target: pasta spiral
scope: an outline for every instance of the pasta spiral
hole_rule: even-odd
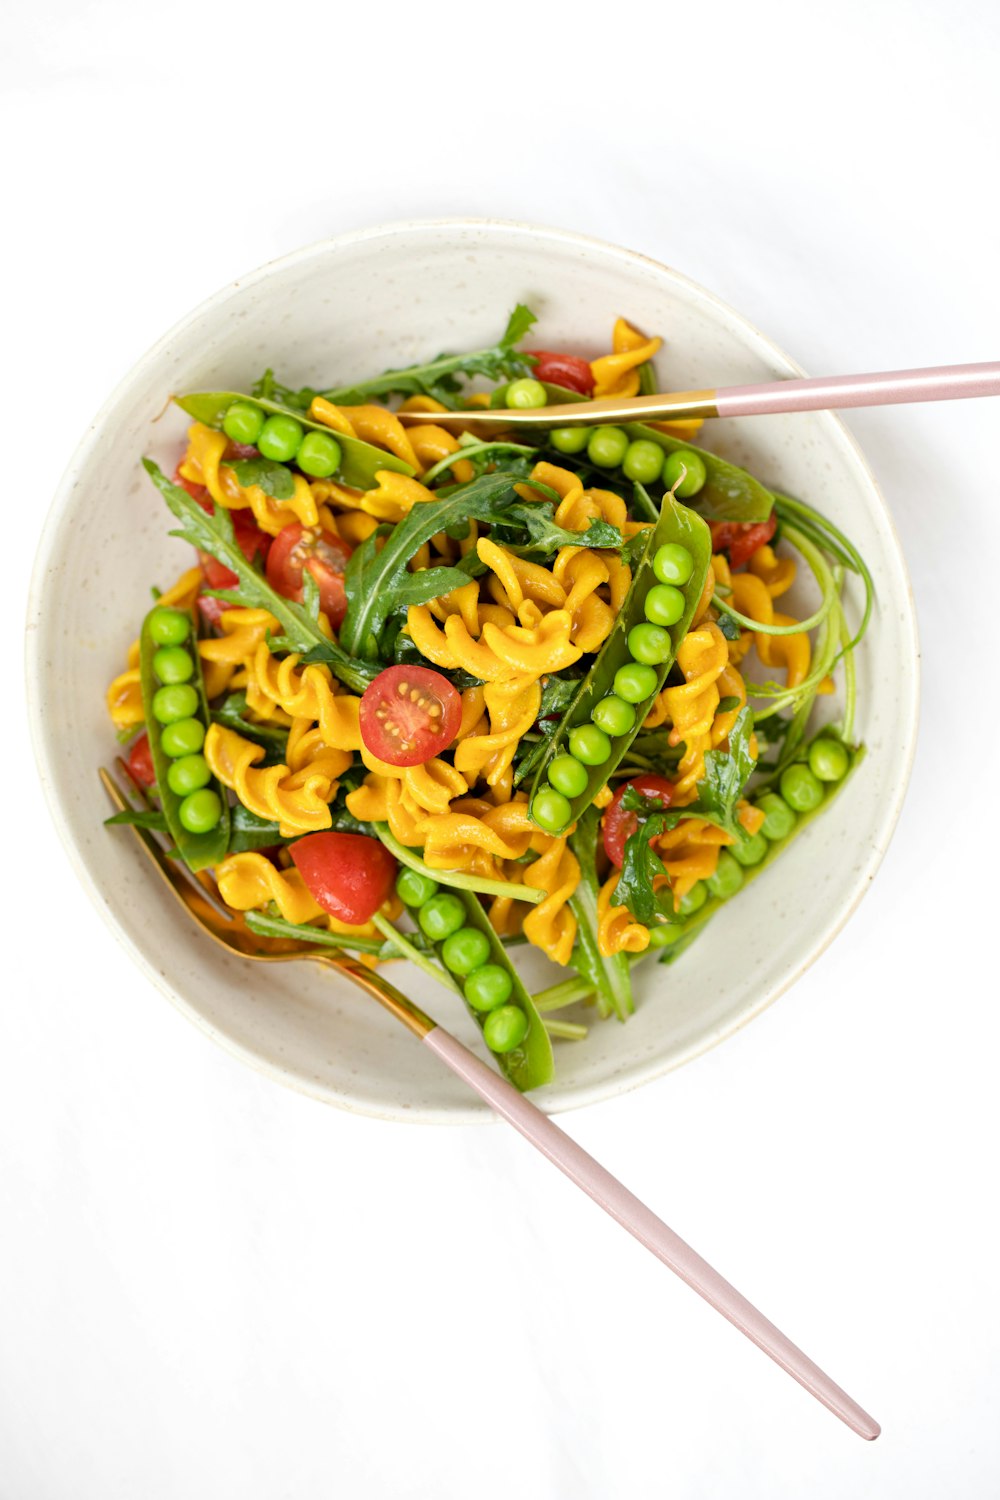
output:
[[[278,822],[280,835],[288,838],[329,828],[332,820],[328,804],[337,791],[336,777],[351,763],[351,755],[342,751],[336,775],[329,774],[333,764],[326,753],[319,770],[306,763],[294,773],[286,763],[259,770],[255,764],[265,757],[264,749],[227,728],[212,723],[206,735],[203,752],[211,770],[221,783],[235,792],[241,803],[258,817]]]
[[[204,485],[215,503],[227,509],[250,508],[259,527],[269,535],[276,536],[284,526],[297,522],[305,526],[315,526],[319,519],[315,497],[305,477],[297,473],[293,474],[294,492],[290,500],[277,502],[256,485],[244,487],[239,484],[233,470],[222,462],[229,441],[224,433],[195,422],[189,430],[189,448],[180,468],[181,475],[192,482]]]

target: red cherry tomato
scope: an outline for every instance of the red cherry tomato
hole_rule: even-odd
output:
[[[155,782],[156,778],[149,741],[147,732],[143,732],[130,748],[127,759],[128,770],[136,781],[144,787],[151,787]]]
[[[231,607],[227,602],[207,595],[199,595],[196,601],[198,609],[204,620],[213,627],[217,626],[220,622],[222,613]]]
[[[532,372],[534,378],[545,383],[556,385],[586,395],[592,394],[595,383],[590,364],[584,359],[575,355],[543,350],[527,351],[538,361]]]
[[[669,806],[675,789],[673,783],[659,775],[651,773],[633,778],[619,787],[603,815],[602,830],[604,848],[608,857],[617,868],[622,868],[626,841],[639,827],[639,813],[622,808],[626,787],[633,787],[642,796]]]
[[[307,567],[319,587],[320,606],[335,630],[340,627],[346,613],[346,595],[343,582],[345,568],[352,550],[343,540],[318,527],[305,528],[298,523],[283,528],[273,541],[267,556],[266,573],[269,585],[285,597],[297,602],[303,600],[302,577],[303,569]]]
[[[745,523],[725,522],[711,523],[712,548],[714,553],[728,550],[731,567],[736,570],[746,565],[755,550],[769,542],[775,534],[777,523],[777,515],[773,511],[768,519],[760,523]]]
[[[458,732],[462,712],[460,695],[450,682],[438,672],[419,666],[395,666],[382,671],[365,691],[360,704],[360,733],[366,748],[376,757],[394,766],[407,767],[425,763],[448,747]]]
[[[229,513],[234,527],[234,537],[249,563],[259,556],[265,563],[269,554],[272,538],[258,527],[246,510],[236,510]],[[233,589],[240,583],[237,574],[206,552],[199,550],[198,557],[208,585],[211,589]]]
[[[289,848],[292,859],[311,895],[324,910],[339,920],[352,925],[361,925],[370,920],[392,891],[397,862],[378,840],[367,836],[328,831],[309,835],[292,843]]]

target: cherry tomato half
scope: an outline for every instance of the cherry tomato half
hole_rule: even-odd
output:
[[[595,382],[589,362],[575,355],[543,350],[526,351],[538,361],[532,373],[537,380],[588,395],[592,394]]]
[[[339,920],[352,925],[361,925],[369,921],[392,891],[396,872],[396,861],[378,840],[364,835],[328,831],[307,835],[288,846],[293,861],[311,895],[324,910]]]
[[[179,465],[173,476],[173,483],[184,489],[207,513],[212,514],[214,510],[214,503],[206,487],[186,479],[182,474]]]
[[[156,776],[147,732],[143,732],[130,748],[127,759],[128,770],[136,781],[145,788],[155,784]]]
[[[258,556],[265,564],[269,554],[272,538],[257,526],[249,511],[242,509],[229,512],[233,525],[235,538],[248,562],[253,562]],[[237,574],[207,552],[199,550],[198,557],[210,589],[233,589],[240,583]]]
[[[640,815],[634,811],[624,810],[622,804],[626,788],[633,787],[642,796],[669,806],[675,789],[673,783],[659,775],[651,773],[633,778],[619,787],[603,815],[602,822],[602,833],[604,848],[608,857],[617,868],[622,868],[626,841],[639,827]]]
[[[746,565],[755,550],[769,542],[775,534],[777,523],[777,515],[773,512],[766,521],[758,523],[746,523],[724,522],[711,523],[712,548],[715,553],[728,550],[731,567],[736,570]]]
[[[360,733],[365,746],[374,756],[394,766],[407,767],[425,763],[451,745],[460,726],[462,709],[459,693],[446,678],[434,670],[418,666],[395,666],[382,671],[365,691],[360,704]]]
[[[342,624],[347,608],[344,584],[344,571],[352,550],[342,539],[318,527],[305,528],[298,523],[283,528],[273,541],[267,556],[266,574],[270,587],[295,602],[303,602],[302,575],[307,567],[319,587],[321,608],[335,630]]]

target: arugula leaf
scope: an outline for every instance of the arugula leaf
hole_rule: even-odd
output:
[[[227,465],[233,472],[242,488],[255,484],[267,495],[280,501],[292,498],[295,490],[294,478],[290,469],[284,465],[265,458],[255,458],[228,461]]]
[[[501,339],[488,349],[466,354],[443,354],[428,363],[388,371],[367,381],[319,392],[309,387],[294,391],[276,381],[270,369],[253,387],[253,395],[275,400],[302,410],[307,409],[316,394],[336,404],[351,405],[361,404],[375,397],[426,395],[452,409],[458,408],[463,379],[479,375],[494,381],[508,381],[530,373],[535,363],[534,358],[517,352],[514,347],[536,322],[535,315],[524,305],[518,304],[513,311]]]
[[[629,962],[625,954],[619,953],[606,958],[601,955],[597,940],[598,920],[597,903],[600,884],[596,867],[596,852],[600,823],[600,812],[591,805],[582,814],[568,842],[580,865],[581,879],[569,902],[578,924],[572,962],[581,976],[594,986],[599,1010],[602,1016],[614,1015],[623,1021],[634,1011]]]
[[[637,921],[648,927],[678,920],[669,886],[654,891],[654,878],[667,876],[667,872],[661,859],[652,847],[651,841],[666,830],[668,822],[665,813],[653,813],[626,840],[622,867],[618,882],[612,895],[612,903],[626,907]]]
[[[663,811],[667,805],[660,796],[648,796],[642,793],[633,784],[628,784],[623,792],[621,807],[623,811],[633,811],[646,817],[655,812]]]
[[[739,706],[740,700],[736,695],[729,695],[721,698],[716,709],[716,713],[723,713],[730,712]]]
[[[734,619],[729,615],[721,612],[717,622],[720,630],[723,635],[727,640],[732,641],[739,640],[741,633],[740,627]]]
[[[621,549],[626,543],[620,530],[601,518],[591,517],[586,532],[572,531],[556,525],[547,504],[519,503],[512,506],[505,512],[502,525],[506,528],[518,528],[528,533],[528,543],[519,545],[508,544],[514,552],[533,552],[548,556],[565,546],[613,549]]]
[[[743,841],[748,836],[737,816],[737,804],[756,765],[756,761],[750,750],[750,742],[754,729],[753,713],[749,706],[745,706],[738,716],[730,733],[728,751],[716,750],[705,752],[705,777],[697,782],[697,800],[667,815],[666,827],[675,827],[682,818],[692,817],[702,818]]]
[[[212,720],[260,745],[280,760],[284,759],[287,744],[288,730],[271,724],[258,723],[246,718],[247,708],[246,694],[242,692],[228,695],[218,707],[212,710]]]
[[[340,632],[341,647],[356,657],[377,658],[381,633],[390,615],[405,603],[418,603],[469,581],[469,570],[436,569],[410,574],[408,564],[422,545],[438,532],[465,518],[492,523],[501,521],[514,498],[513,479],[506,474],[488,474],[459,487],[444,497],[416,504],[396,526],[380,526],[351,556],[344,576],[347,610]],[[428,593],[428,578],[434,587]]]
[[[239,587],[235,590],[217,591],[217,596],[241,606],[266,609],[277,618],[285,633],[280,639],[281,648],[302,653],[314,661],[325,662],[342,682],[356,692],[363,693],[375,674],[370,667],[356,661],[335,642],[325,637],[304,606],[293,602],[274,591],[247,560],[235,540],[232,521],[222,506],[211,516],[182,488],[172,483],[152,460],[143,457],[143,465],[172,512],[182,524],[172,534],[209,553],[238,575]]]
[[[291,841],[281,835],[278,822],[262,819],[237,801],[231,809],[231,827],[228,853],[249,852],[286,844]]]
[[[161,810],[141,810],[128,808],[118,812],[104,820],[104,826],[126,825],[159,832],[167,833],[167,825],[165,816]]]

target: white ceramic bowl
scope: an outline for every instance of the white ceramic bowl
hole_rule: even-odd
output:
[[[540,317],[531,344],[603,352],[617,314],[666,337],[658,372],[675,388],[699,388],[800,374],[799,368],[734,311],[681,275],[640,255],[564,232],[490,220],[395,224],[340,237],[288,256],[223,289],[162,339],[137,365],[94,420],[71,464],[50,512],[37,560],[30,610],[28,676],[38,762],[57,825],[86,889],[148,978],[218,1042],[276,1079],[343,1108],[401,1120],[464,1122],[490,1116],[412,1037],[333,973],[306,964],[258,967],[224,954],[192,926],[161,886],[126,832],[101,827],[108,810],[95,771],[116,752],[103,697],[148,604],[150,583],[166,585],[191,561],[188,547],[167,537],[168,513],[138,465],[144,452],[173,468],[186,424],[176,409],[160,417],[171,391],[244,387],[269,364],[290,383],[335,384],[451,349],[475,349],[493,343],[515,301],[526,301]],[[769,871],[726,907],[678,964],[640,969],[637,1013],[627,1025],[596,1023],[585,1043],[557,1046],[557,1081],[535,1097],[548,1111],[592,1103],[652,1079],[721,1040],[764,1008],[822,952],[860,900],[887,846],[903,800],[915,738],[918,691],[916,632],[910,589],[893,524],[858,447],[835,415],[817,414],[716,422],[708,442],[777,487],[807,499],[836,521],[858,544],[874,573],[879,605],[859,657],[859,728],[870,754],[828,814],[815,821]],[[399,970],[406,987],[466,1041],[479,1043],[458,1002],[415,972]]]

